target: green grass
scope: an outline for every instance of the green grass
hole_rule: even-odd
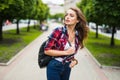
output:
[[[14,30],[4,31],[3,34],[4,38],[3,41],[0,41],[0,62],[7,62],[21,50],[27,45],[40,35],[42,32],[38,31],[40,30],[34,29],[31,27],[30,32],[25,31],[28,29],[24,28],[20,29],[20,35],[18,35],[16,34],[16,30]]]
[[[90,32],[89,35],[86,45],[86,46],[88,49],[92,54],[102,65],[113,66],[120,66],[120,40],[116,40],[115,38],[115,46],[110,46],[110,41],[111,39],[105,36],[99,34],[99,38],[95,38],[95,33],[94,32]]]

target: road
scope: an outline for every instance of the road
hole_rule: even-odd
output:
[[[16,24],[12,24],[4,26],[3,27],[3,31],[14,29],[16,29],[17,24],[16,26]],[[119,41],[120,39],[120,30],[116,30],[118,31],[114,34],[114,38],[118,39]],[[98,30],[99,33],[109,37],[113,36],[110,34],[112,33],[104,33],[100,31],[102,30]],[[27,27],[28,24],[21,23],[20,25],[19,23],[19,26],[20,28],[25,27]],[[90,30],[95,32],[95,29],[90,28]],[[34,25],[32,22],[30,25]]]
[[[16,29],[17,25],[18,24],[11,24],[3,26],[3,31],[9,30]],[[21,29],[23,27],[27,27],[28,24],[20,23],[19,26]],[[30,25],[34,25],[32,22]]]
[[[114,38],[120,40],[120,30],[116,30],[118,31],[114,34]],[[98,33],[106,36],[111,37],[113,35],[110,33],[104,33],[100,31],[102,30],[98,30]],[[91,28],[90,29],[90,30],[96,32],[96,30]]]

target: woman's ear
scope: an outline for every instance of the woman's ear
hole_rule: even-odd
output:
[[[77,23],[79,23],[79,20],[77,20]]]

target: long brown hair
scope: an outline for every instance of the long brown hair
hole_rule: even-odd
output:
[[[84,46],[84,39],[86,39],[88,35],[89,28],[88,28],[86,19],[82,12],[79,8],[73,7],[75,8],[71,7],[73,8],[69,8],[74,11],[75,11],[75,12],[77,16],[77,19],[80,21],[76,24],[75,28],[78,32],[78,40],[79,38],[81,48],[85,47]]]

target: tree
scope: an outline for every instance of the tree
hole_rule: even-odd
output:
[[[47,18],[46,14],[47,16],[49,13],[49,7],[48,9],[47,5],[43,4],[41,0],[28,0],[30,1],[26,0],[0,0],[0,40],[4,39],[3,38],[2,31],[2,25],[4,21],[4,20],[9,19],[9,20],[16,19],[17,21],[17,26],[16,33],[19,34],[20,34],[19,27],[19,20],[22,19],[37,19],[42,21],[43,20]],[[37,7],[36,5],[37,3]]]
[[[97,2],[95,4],[97,5],[93,7],[97,7],[98,11],[99,9],[99,14],[96,15],[100,17],[98,18],[103,20],[101,20],[103,24],[109,25],[112,29],[112,35],[110,45],[113,46],[115,45],[114,41],[114,37],[115,29],[116,27],[120,26],[119,24],[120,18],[120,9],[119,11],[120,7],[120,1],[118,0],[108,0],[104,1],[98,0],[94,0]]]
[[[92,22],[96,23],[96,38],[98,38],[98,25],[103,24],[103,20],[102,19],[98,19],[103,15],[99,15],[100,10],[99,7],[100,6],[97,6],[95,1],[93,0],[83,0],[78,4],[77,5],[81,10],[82,8],[82,10],[86,17],[88,22]]]
[[[119,23],[120,19],[120,9],[119,11],[120,7],[120,0],[108,0],[104,1],[100,0],[82,0],[80,4],[81,5],[78,5],[79,8],[80,6],[87,17],[88,22],[89,21],[92,21],[96,23],[97,25],[100,24],[105,24],[110,26],[111,28],[112,26],[112,34],[111,41],[110,45],[113,46],[115,45],[114,40],[114,36],[115,28],[119,26],[120,27]],[[97,28],[96,29],[97,31]]]
[[[17,22],[19,22],[19,20],[23,12],[24,7],[24,3],[23,0],[4,0],[4,3],[5,5],[9,3],[6,3],[7,1],[10,2],[9,7],[8,6],[1,10],[0,12],[1,16],[0,14],[1,23],[0,24],[2,24],[4,20],[9,19],[9,20],[16,19],[17,19]],[[2,25],[0,31],[1,29],[0,33],[1,32],[0,36],[1,35],[0,37],[2,41],[3,38],[2,33]],[[17,31],[19,34],[19,30],[17,26]],[[18,4],[19,4],[19,5],[18,6]],[[18,17],[18,15],[19,15],[19,16]]]
[[[47,5],[45,4],[40,0],[38,0],[37,5],[36,12],[36,16],[35,16],[37,20],[40,20],[40,23],[46,19],[47,19],[47,18],[49,15],[49,9]]]
[[[30,22],[31,21],[29,20],[34,19],[35,8],[37,0],[31,0],[27,1],[29,0],[24,0],[24,14],[27,14],[23,16],[25,17],[22,18],[27,19],[28,19],[28,23],[27,32],[31,31],[30,30],[30,26],[29,28]]]
[[[19,25],[19,20],[22,19],[31,19],[32,13],[33,15],[34,8],[35,0],[28,0],[30,1],[26,0],[22,0],[24,1],[20,4],[23,4],[22,6],[18,7],[16,7],[16,10],[13,8],[14,11],[12,12],[16,11],[17,9],[18,11],[16,14],[15,19],[17,19],[17,26],[16,33],[19,34],[20,34]],[[30,22],[29,20],[28,25],[27,31],[29,31],[29,26]],[[16,1],[15,3],[19,2],[20,3],[19,1],[20,0]],[[18,5],[13,5],[16,6]],[[19,10],[19,9],[20,9],[21,10]]]
[[[16,19],[17,20],[17,28],[16,28],[16,34],[20,34],[20,30],[19,30],[19,20],[23,17],[23,15],[26,15],[22,13],[24,12],[24,1],[23,0],[14,0],[13,4],[11,5],[10,6],[7,11],[9,11],[12,14],[10,16],[13,15],[12,19]],[[19,5],[18,4],[19,4]],[[14,15],[13,14],[14,14]]]

